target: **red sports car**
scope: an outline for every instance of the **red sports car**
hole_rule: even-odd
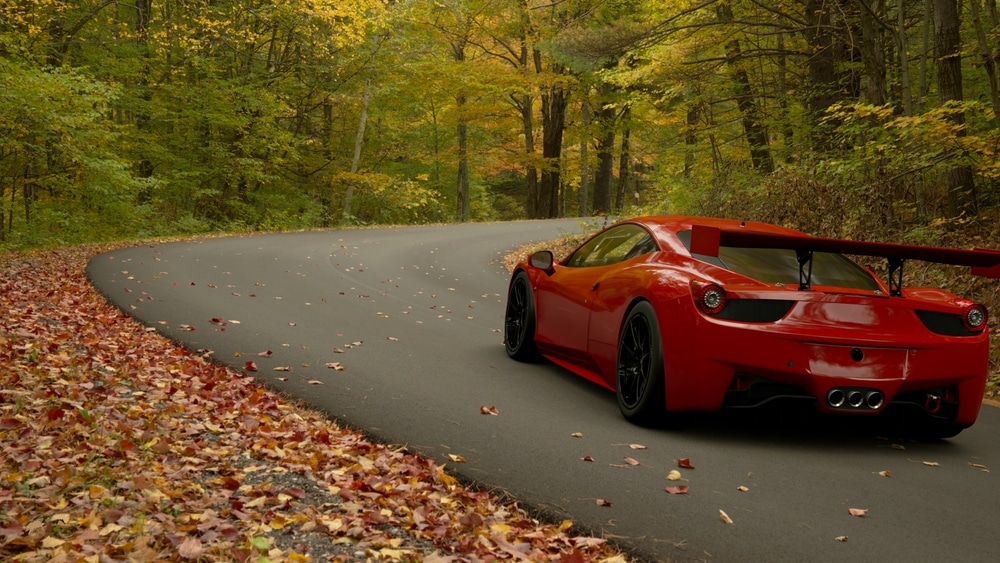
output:
[[[913,406],[924,414],[923,435],[949,438],[975,423],[986,386],[989,358],[987,309],[982,305],[935,288],[902,287],[903,262],[918,260],[971,267],[974,274],[1000,279],[1000,251],[964,250],[819,238],[769,224],[692,217],[658,216],[627,220],[599,232],[559,263],[548,250],[536,253],[515,268],[509,287],[505,324],[506,353],[517,360],[547,359],[616,392],[620,409],[627,420],[642,424],[657,423],[672,413],[758,406],[779,399],[806,399],[822,412],[855,415],[876,415],[892,404]],[[888,260],[886,281],[843,255],[879,256]]]

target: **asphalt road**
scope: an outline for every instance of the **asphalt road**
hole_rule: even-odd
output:
[[[94,257],[88,270],[92,283],[135,318],[194,349],[214,349],[215,358],[239,369],[254,360],[259,379],[391,444],[403,444],[448,466],[455,474],[508,491],[523,503],[556,518],[569,518],[592,533],[615,539],[647,560],[744,562],[761,561],[999,561],[1000,482],[990,470],[1000,471],[1000,411],[985,405],[978,424],[948,442],[918,443],[893,438],[891,431],[864,424],[836,424],[801,416],[726,414],[694,417],[679,429],[644,429],[623,421],[612,394],[549,364],[523,364],[507,359],[501,341],[507,274],[499,259],[509,250],[528,241],[547,240],[581,228],[575,220],[242,236],[143,246]],[[665,486],[688,485],[687,495],[669,495]],[[496,406],[498,416],[482,415],[480,406]],[[676,468],[684,479],[672,483],[665,476]],[[694,469],[677,469],[681,459],[688,458]],[[863,517],[849,515],[852,508],[869,510]],[[449,462],[448,455],[462,456],[464,463]],[[344,371],[325,367],[336,361]],[[734,522],[723,523],[720,509]]]

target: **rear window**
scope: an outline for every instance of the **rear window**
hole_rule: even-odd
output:
[[[780,283],[791,286],[799,286],[799,266],[795,250],[774,249],[720,247],[719,256],[715,257],[697,254],[691,254],[696,259],[723,267],[729,270],[765,283]],[[878,291],[880,287],[876,280],[857,264],[841,254],[821,252],[817,252],[813,254],[811,284],[874,291]],[[690,230],[677,232],[680,241],[690,250]]]

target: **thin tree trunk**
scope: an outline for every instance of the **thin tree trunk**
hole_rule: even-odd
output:
[[[588,200],[590,180],[590,174],[588,158],[589,140],[589,134],[586,133],[589,129],[591,120],[589,104],[585,99],[581,105],[581,120],[583,129],[585,133],[580,143],[580,181],[578,199],[578,216],[585,217],[589,215],[589,204]]]
[[[980,0],[970,0],[971,19],[976,33],[980,54],[987,76],[990,90],[992,106],[994,113],[994,126],[1000,125],[1000,85],[998,85],[997,68],[997,63],[990,45],[982,22]]]
[[[365,89],[362,98],[362,102],[358,128],[352,161],[351,170],[352,175],[357,174],[360,167],[360,162],[364,137],[368,115],[368,106],[370,102],[371,94],[371,79],[367,79],[365,85]],[[346,221],[350,220],[352,216],[352,201],[354,193],[354,180],[352,179],[348,184],[346,191],[342,218]]]

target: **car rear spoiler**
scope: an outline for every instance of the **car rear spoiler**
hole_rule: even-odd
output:
[[[690,248],[691,253],[717,257],[721,246],[731,247],[783,249],[794,250],[798,258],[800,273],[799,290],[809,290],[810,284],[813,252],[826,252],[887,258],[889,265],[889,286],[891,295],[900,296],[902,289],[902,267],[906,259],[970,267],[972,275],[1000,279],[1000,251],[981,249],[970,250],[814,237],[809,236],[761,232],[740,228],[722,228],[699,225],[692,225]]]

